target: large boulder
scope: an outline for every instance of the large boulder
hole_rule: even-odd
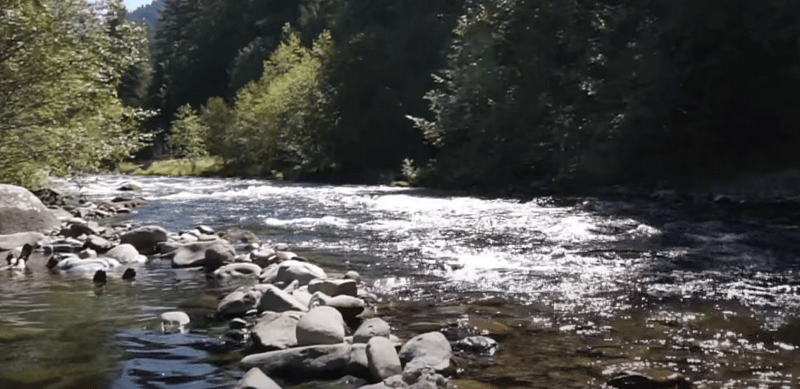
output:
[[[366,351],[368,361],[368,365],[373,377],[377,381],[381,381],[389,377],[402,373],[402,368],[400,360],[392,342],[386,337],[372,337],[367,344]]]
[[[44,240],[44,235],[37,232],[20,232],[22,233],[17,233],[5,235],[0,235],[0,251],[12,250],[13,249],[28,244],[35,247],[38,242]]]
[[[310,310],[298,321],[296,332],[297,340],[299,345],[330,344],[340,343],[344,341],[346,326],[341,314],[335,308],[324,306],[320,306]]]
[[[301,303],[290,294],[270,284],[257,285],[262,294],[258,302],[257,309],[261,312],[265,311],[282,312],[291,310],[300,311],[306,311],[307,307]]]
[[[145,263],[147,259],[145,256],[140,254],[133,245],[129,244],[121,244],[104,253],[106,257],[113,258],[120,262],[122,264],[141,263]]]
[[[53,212],[46,207],[35,195],[26,189],[18,186],[0,184],[0,234],[13,234],[22,232],[35,231],[42,232],[59,226],[60,222]]]
[[[252,286],[246,286],[237,289],[224,297],[222,301],[218,304],[217,311],[217,315],[224,317],[227,316],[233,316],[245,314],[247,312],[256,308],[263,294],[262,290]]]
[[[410,363],[419,368],[427,367],[439,372],[449,368],[452,355],[452,349],[450,344],[445,335],[440,332],[431,332],[422,334],[416,336],[403,345],[399,353],[399,357],[408,370]]]
[[[307,285],[311,280],[319,278],[327,278],[326,274],[323,269],[310,263],[296,260],[288,260],[277,264],[271,265],[263,270],[260,277],[262,282],[285,285],[289,284],[296,279],[300,285]]]
[[[197,267],[205,267],[209,269],[216,269],[228,262],[232,262],[235,257],[235,250],[226,242],[222,240],[217,241],[201,242],[197,242],[184,245],[177,249],[172,259],[172,265],[174,268]]]
[[[353,341],[355,343],[366,343],[373,337],[379,336],[389,338],[391,331],[389,324],[382,319],[377,317],[375,318],[371,318],[363,322],[358,328],[354,334]]]
[[[308,284],[308,289],[309,293],[321,292],[329,296],[348,295],[353,297],[357,297],[357,284],[355,280],[349,279],[313,279]]]
[[[312,308],[318,306],[328,306],[337,309],[342,315],[347,323],[353,325],[358,321],[358,316],[366,309],[366,303],[361,299],[347,295],[340,295],[332,297],[320,292],[316,292],[312,296],[309,303],[309,307]]]
[[[146,255],[153,255],[156,251],[156,247],[158,243],[167,241],[168,237],[168,233],[164,228],[156,226],[145,226],[120,234],[120,240],[122,244],[127,243],[133,245],[139,253]]]
[[[253,341],[253,350],[260,352],[286,349],[297,346],[296,330],[297,324],[303,312],[295,311],[287,311],[282,313],[267,312],[260,317],[252,330],[251,334]]]
[[[233,389],[281,389],[281,387],[259,369],[254,367],[247,372]]]
[[[258,367],[268,375],[279,375],[297,377],[303,377],[309,380],[316,378],[341,377],[344,373],[351,349],[351,345],[347,343],[340,343],[336,344],[306,346],[249,355],[242,359],[241,364],[244,368]]]
[[[54,271],[71,276],[92,279],[98,270],[102,270],[106,272],[112,271],[121,266],[119,262],[112,258],[104,258],[82,259],[75,255],[69,254],[49,268]]]

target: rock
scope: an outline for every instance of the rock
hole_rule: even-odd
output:
[[[54,271],[62,273],[66,275],[79,277],[83,278],[92,279],[99,269],[107,272],[111,271],[120,266],[119,262],[112,258],[81,259],[72,253],[64,256],[59,260],[52,257],[48,264],[48,268]]]
[[[369,363],[366,351],[366,346],[365,342],[360,344],[353,344],[351,350],[345,370],[345,373],[354,376],[368,378],[372,379],[372,374],[369,367]]]
[[[366,351],[369,367],[373,377],[377,381],[381,381],[391,376],[402,373],[401,363],[396,350],[391,342],[387,338],[378,336],[370,339],[367,344]]]
[[[255,367],[247,372],[233,389],[281,389],[281,387],[259,369]]]
[[[122,264],[139,263],[145,263],[148,259],[144,256],[139,254],[139,253],[133,245],[129,244],[121,244],[106,252],[104,256],[115,259]]]
[[[97,270],[94,275],[93,278],[93,282],[96,284],[105,284],[107,281],[107,273],[103,270]]]
[[[78,237],[82,235],[99,235],[103,232],[104,228],[99,227],[96,222],[89,223],[84,220],[80,219],[71,219],[66,227],[60,230],[59,234],[66,237]]]
[[[190,323],[190,319],[188,315],[184,312],[180,311],[172,311],[168,312],[165,312],[160,315],[161,325],[161,331],[165,333],[174,332],[184,332],[186,326]]]
[[[308,289],[309,293],[321,292],[329,296],[333,297],[341,295],[357,296],[357,286],[355,280],[343,279],[313,279],[308,284]]]
[[[299,257],[294,252],[286,251],[276,251],[275,255],[278,261],[281,262],[291,260]]]
[[[402,374],[402,381],[412,389],[444,389],[448,387],[448,379],[441,375],[436,373],[433,369],[426,368],[415,370],[409,370],[407,367]]]
[[[131,268],[127,268],[124,272],[121,278],[126,281],[131,281],[135,279],[136,275],[136,271]]]
[[[43,232],[58,227],[60,223],[57,217],[36,196],[26,189],[21,187],[4,184],[0,184],[0,234],[6,235],[24,232]],[[30,242],[23,242],[20,246],[25,243]]]
[[[684,378],[680,378],[670,379],[665,381],[655,380],[637,373],[629,373],[608,381],[606,385],[620,389],[688,389],[692,388],[692,384]]]
[[[442,332],[430,332],[415,336],[402,347],[399,353],[399,357],[405,365],[415,360],[419,360],[424,366],[430,367],[439,372],[449,368],[452,355],[452,349],[450,344]]]
[[[377,336],[389,338],[391,331],[389,324],[380,318],[370,318],[362,323],[355,332],[353,339],[354,343],[367,343],[370,338]]]
[[[308,293],[306,289],[305,289],[300,288],[295,290],[291,293],[293,297],[305,306],[310,306],[312,295]]]
[[[172,241],[168,241],[164,242],[159,242],[156,247],[157,247],[157,251],[163,255],[171,254],[174,255],[177,250],[182,246],[180,243]]]
[[[255,308],[262,296],[262,292],[254,287],[250,286],[239,288],[226,296],[219,303],[217,307],[217,315],[222,316],[230,316],[241,315]]]
[[[344,279],[348,279],[356,281],[356,283],[360,283],[361,281],[361,277],[359,273],[355,271],[351,270],[347,272],[346,272],[344,276]]]
[[[252,331],[253,349],[258,352],[287,349],[298,345],[296,334],[297,325],[302,313],[298,311],[287,311],[280,314],[270,312],[262,316],[255,325]]]
[[[5,251],[24,246],[26,244],[36,247],[38,242],[42,241],[46,238],[42,233],[34,232],[24,232],[18,233],[4,235],[0,235],[0,251]]]
[[[318,266],[305,262],[294,260],[289,260],[279,264],[270,266],[263,270],[260,278],[262,282],[287,285],[296,279],[300,285],[307,285],[312,280],[318,278],[327,278],[325,272]]]
[[[342,376],[350,354],[351,345],[344,343],[329,345],[315,345],[268,352],[250,355],[243,358],[241,364],[244,368],[258,367],[268,375],[283,375],[295,377],[303,377],[307,380],[316,378],[335,377]]]
[[[298,322],[296,331],[297,341],[300,346],[320,344],[334,344],[343,342],[346,330],[346,326],[341,314],[335,309],[331,307],[320,306],[309,310]]]
[[[275,251],[269,248],[265,248],[263,249],[257,250],[250,253],[250,258],[253,263],[257,264],[262,267],[265,267],[272,264],[277,262],[276,259]]]
[[[84,247],[92,249],[100,253],[104,253],[112,249],[115,245],[111,242],[106,239],[101,237],[97,235],[89,235],[84,243]]]
[[[230,242],[234,244],[260,243],[260,239],[252,232],[236,228],[232,228],[234,229],[229,229],[224,233],[224,237]]]
[[[212,270],[220,267],[226,262],[235,258],[235,251],[227,242],[220,240],[219,241],[190,243],[182,246],[176,250],[175,254],[172,260],[172,267],[176,268],[193,267],[205,267]]]
[[[240,318],[233,318],[228,324],[230,329],[243,329],[247,327],[249,323],[245,320]]]
[[[495,354],[498,347],[498,343],[494,339],[483,336],[471,336],[460,340],[456,343],[456,347],[461,350],[490,356]]]
[[[97,258],[97,254],[96,251],[87,248],[83,250],[78,253],[79,258],[83,259],[96,258]]]
[[[201,225],[197,227],[197,229],[201,234],[210,235],[214,235],[215,233],[214,229],[208,226],[204,225]]]
[[[138,228],[132,231],[127,232],[120,234],[120,239],[121,243],[128,243],[134,246],[139,253],[146,255],[151,255],[155,253],[156,245],[160,242],[167,241],[168,237],[167,232],[164,228],[156,226],[147,226]]]
[[[116,189],[119,191],[141,191],[142,189],[140,186],[134,183],[130,182],[124,182]]]
[[[266,284],[257,286],[261,288],[262,294],[256,307],[261,312],[265,311],[282,312],[290,310],[305,311],[308,309],[305,305],[296,300],[294,297],[273,285]]]
[[[364,312],[366,305],[364,301],[358,298],[346,295],[341,295],[333,297],[328,296],[321,292],[317,292],[310,298],[309,307],[322,306],[327,306],[335,308],[340,312],[348,324],[355,324],[358,320],[357,316]]]
[[[262,269],[260,266],[254,264],[244,263],[233,263],[222,266],[213,272],[214,277],[219,280],[227,280],[245,278],[250,278],[257,279]]]

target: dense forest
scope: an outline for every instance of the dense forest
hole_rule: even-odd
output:
[[[800,87],[800,2],[777,0],[653,0],[643,1],[597,0],[299,0],[158,0],[148,7],[160,13],[143,24],[125,18],[117,1],[109,0],[102,9],[80,0],[0,0],[6,10],[0,33],[0,69],[3,94],[0,98],[0,180],[30,184],[39,173],[63,174],[112,164],[152,141],[138,156],[167,152],[184,156],[216,155],[230,174],[383,182],[401,178],[422,185],[465,188],[493,188],[532,191],[542,187],[575,190],[614,183],[671,181],[786,168],[800,163],[800,112],[792,99]]]

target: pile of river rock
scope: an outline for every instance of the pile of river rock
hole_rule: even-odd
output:
[[[11,251],[10,258],[25,251],[20,248],[26,244],[48,255],[47,267],[52,272],[106,282],[106,276],[130,279],[134,268],[150,259],[170,260],[174,268],[203,268],[209,278],[223,282],[252,280],[221,299],[215,316],[226,321],[232,332],[248,340],[247,354],[240,363],[248,371],[235,388],[280,388],[270,377],[288,377],[290,381],[309,381],[317,379],[340,379],[342,386],[370,388],[445,388],[449,382],[445,376],[454,373],[451,344],[441,331],[420,334],[405,342],[393,335],[389,324],[375,315],[376,297],[363,289],[359,273],[349,271],[339,278],[329,277],[324,270],[291,252],[285,245],[268,246],[260,244],[258,238],[248,231],[234,230],[218,233],[206,226],[179,232],[170,232],[159,226],[102,225],[91,219],[129,211],[133,207],[144,203],[143,199],[126,197],[107,202],[85,202],[78,206],[57,209],[59,224],[39,224],[39,232],[0,233],[0,251]],[[184,312],[165,312],[161,317],[163,331],[184,330],[191,320]],[[46,217],[43,205],[25,195],[26,200],[37,207],[36,212],[26,214],[29,219]],[[466,342],[490,349],[497,346],[490,338],[473,337]],[[26,205],[19,212],[33,212]]]

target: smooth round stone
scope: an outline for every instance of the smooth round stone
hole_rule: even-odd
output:
[[[303,346],[307,345],[334,344],[344,342],[346,327],[344,320],[338,310],[334,308],[325,306],[320,306],[310,310],[298,321],[296,334],[298,345]]]
[[[188,315],[184,312],[180,311],[172,311],[168,312],[165,312],[160,315],[162,332],[182,332],[185,330],[185,326],[190,323],[190,319]]]
[[[362,323],[356,331],[353,338],[353,343],[366,343],[373,337],[379,336],[389,338],[391,331],[389,324],[380,318],[370,318]]]

